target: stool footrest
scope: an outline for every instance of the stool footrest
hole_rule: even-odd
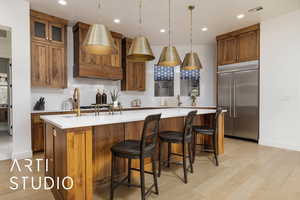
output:
[[[130,168],[130,170],[141,172],[140,169],[134,168]],[[144,173],[153,175],[153,172],[145,171],[144,172]]]
[[[135,184],[130,184],[126,182],[128,178],[128,176],[126,176],[126,177],[122,179],[122,180],[118,182],[119,181],[113,181],[113,189],[115,189],[121,185],[123,185],[133,187],[141,188],[141,185]],[[152,191],[152,190],[155,186],[155,184],[152,184],[147,191],[146,190],[145,196],[148,196]]]

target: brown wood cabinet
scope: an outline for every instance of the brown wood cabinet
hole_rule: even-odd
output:
[[[66,55],[67,39],[67,35],[66,28],[68,21],[52,16],[32,10],[31,11],[31,83],[32,87],[63,88],[67,88],[67,59]]]
[[[32,114],[31,117],[31,135],[32,147],[32,151],[35,152],[43,151],[44,149],[44,126],[43,122],[40,118],[40,115],[36,114]]]
[[[133,62],[127,59],[127,55],[131,44],[132,43],[132,39],[128,38],[124,38],[122,41],[122,61],[123,75],[123,79],[121,83],[121,90],[126,91],[145,91],[146,87],[145,86],[146,79],[145,77],[146,71],[145,62]]]
[[[122,80],[121,54],[122,48],[122,38],[123,38],[122,34],[113,32],[112,33],[116,48],[116,50],[113,54],[104,56],[88,54],[82,46],[90,25],[82,23],[83,22],[79,22],[73,27],[74,43],[74,77],[89,78],[97,78],[113,80]]]
[[[8,122],[8,108],[0,108],[0,122]]]
[[[225,34],[217,36],[218,60],[218,66],[223,65],[249,61],[254,60],[259,60],[259,44],[260,32],[260,28],[259,24],[251,26],[242,29]]]

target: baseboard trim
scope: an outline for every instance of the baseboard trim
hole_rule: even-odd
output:
[[[33,155],[32,151],[27,151],[29,152],[16,152],[18,153],[13,152],[12,154],[12,158],[10,159],[17,159],[18,160],[27,158],[31,158]]]
[[[9,153],[6,154],[0,153],[0,161],[4,160],[8,160],[12,158],[11,157]]]
[[[274,147],[283,149],[296,151],[300,151],[300,146],[287,144],[272,140],[273,141],[268,140],[264,140],[260,139],[259,142],[260,145]]]

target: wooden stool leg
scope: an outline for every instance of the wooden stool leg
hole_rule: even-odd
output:
[[[144,200],[145,200],[145,179],[144,164],[144,158],[140,158],[140,176],[141,192],[141,199]]]
[[[154,157],[154,156],[153,154],[151,158],[152,166],[152,170],[154,182],[155,188],[155,194],[157,194],[158,196],[159,192],[158,187],[157,176],[156,169],[156,165]]]
[[[131,162],[132,164],[130,157],[128,160],[128,184],[131,184]],[[127,186],[130,187],[130,185]]]
[[[111,180],[110,195],[110,200],[113,200],[114,198],[114,171],[115,165],[114,167],[115,163],[115,158],[114,154],[112,154],[111,161]]]
[[[192,155],[192,162],[194,163],[195,162],[196,150],[197,139],[197,135],[194,131],[193,135],[193,139],[192,150],[193,157]]]
[[[159,142],[159,160],[158,158],[159,162],[158,177],[162,176],[161,175],[161,171],[162,157],[162,142]]]
[[[167,163],[167,167],[170,168],[170,163],[171,151],[172,149],[171,148],[171,144],[172,143],[168,142],[168,156],[167,160],[168,158]]]
[[[188,148],[189,158],[189,162],[191,170],[191,172],[192,174],[194,170],[193,169],[192,153],[192,144],[190,143],[188,143]]]
[[[186,158],[186,153],[185,149],[186,149],[185,145],[187,144],[183,143],[182,145],[183,159],[183,166],[184,178],[184,182],[187,183],[187,173]]]
[[[215,133],[212,137],[212,141],[214,152],[215,162],[216,160],[216,166],[219,166],[218,158],[217,153],[216,139],[215,135],[216,135]]]

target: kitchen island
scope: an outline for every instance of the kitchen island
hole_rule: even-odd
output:
[[[96,116],[94,113],[86,113],[79,117],[72,115],[60,115],[40,116],[45,123],[45,158],[48,159],[48,171],[46,171],[45,176],[62,179],[67,176],[73,178],[73,187],[69,190],[55,186],[52,191],[56,199],[79,200],[93,200],[93,183],[96,181],[106,182],[110,178],[111,160],[111,156],[110,149],[112,145],[127,139],[140,139],[141,134],[145,117],[151,114],[162,114],[160,125],[160,131],[169,130],[182,131],[184,126],[184,119],[188,112],[193,110],[197,110],[197,116],[194,121],[194,125],[209,125],[217,110],[211,109],[169,108],[171,109],[153,109],[145,110],[123,111],[122,114],[116,113],[113,115],[103,112]],[[219,128],[218,133],[218,153],[221,154],[225,151],[223,142],[224,136],[224,118],[222,113],[218,121]],[[126,172],[126,163],[124,159],[119,159],[117,162],[118,175],[123,176]],[[180,145],[173,145],[172,152],[181,153]],[[203,137],[199,137],[197,142],[210,143],[210,139]],[[66,185],[70,186],[72,183],[69,179]],[[135,167],[139,167],[137,163],[134,163]],[[167,157],[164,154],[163,158]]]

